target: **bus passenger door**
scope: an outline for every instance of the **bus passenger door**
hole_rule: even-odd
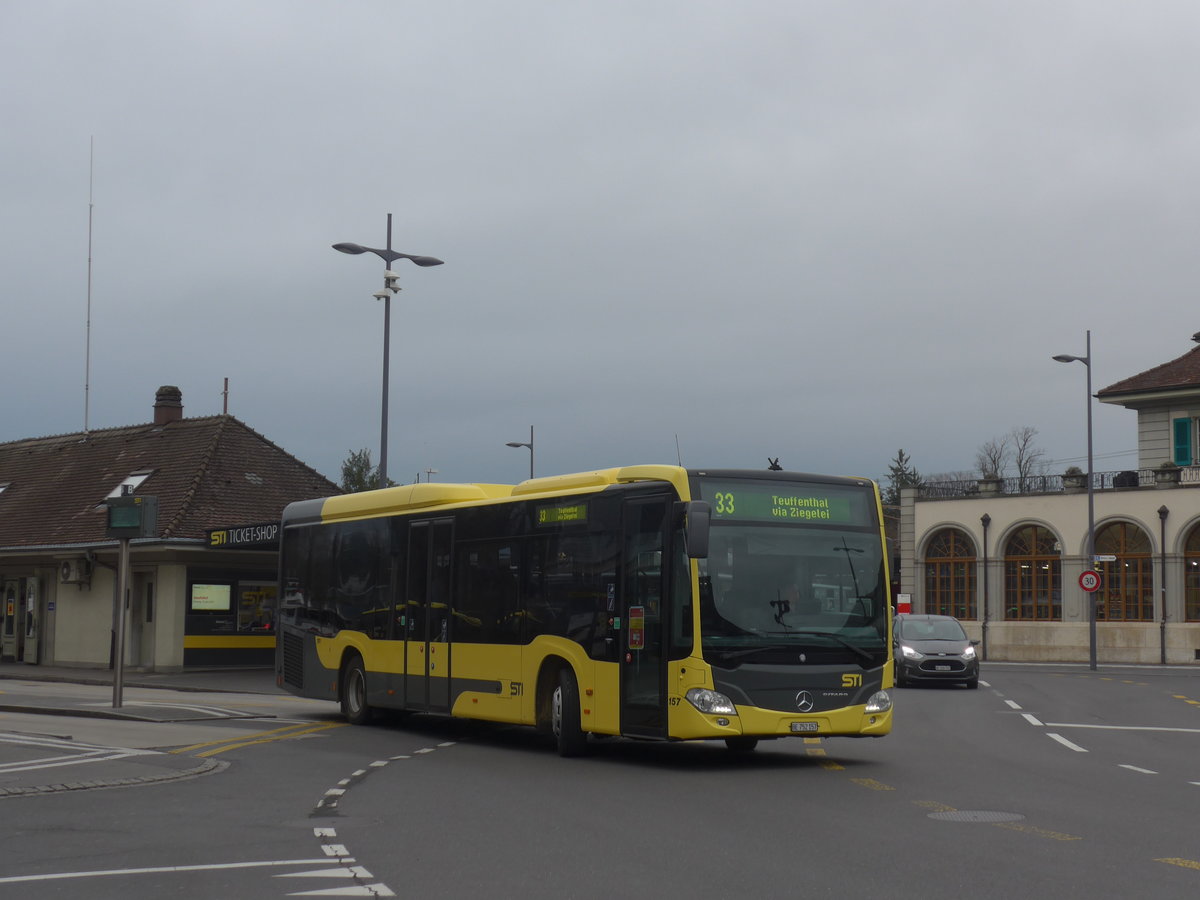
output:
[[[620,651],[621,671],[621,733],[627,735],[650,737],[666,737],[666,722],[664,680],[664,636],[663,617],[665,604],[664,551],[668,504],[665,497],[628,501],[623,509],[623,536],[622,613],[624,620],[623,639]]]
[[[408,549],[408,566],[404,629],[406,665],[405,687],[407,708],[448,712],[450,707],[449,659],[450,583],[453,519],[410,522]]]

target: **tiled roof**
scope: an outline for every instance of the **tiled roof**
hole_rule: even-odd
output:
[[[1096,397],[1101,398],[1107,395],[1112,395],[1200,387],[1200,344],[1180,357],[1113,384],[1097,392]]]
[[[0,507],[0,548],[88,543],[106,540],[103,499],[135,471],[153,472],[134,492],[159,498],[158,535],[165,539],[203,539],[207,529],[277,520],[287,502],[341,493],[336,485],[232,416],[221,415],[39,438],[0,444]]]

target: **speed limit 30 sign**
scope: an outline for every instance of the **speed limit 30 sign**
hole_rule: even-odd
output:
[[[1101,581],[1099,574],[1091,570],[1087,570],[1082,573],[1079,578],[1079,585],[1084,591],[1089,593],[1097,591],[1100,587]]]

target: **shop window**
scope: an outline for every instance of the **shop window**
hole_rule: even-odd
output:
[[[1116,556],[1115,560],[1098,563],[1096,568],[1101,578],[1101,586],[1096,595],[1096,619],[1107,621],[1153,621],[1153,569],[1149,536],[1142,529],[1132,523],[1116,522],[1105,526],[1096,533],[1095,550],[1097,555]]]
[[[1184,620],[1190,622],[1200,622],[1200,525],[1196,525],[1190,532],[1184,546]]]
[[[1005,618],[1009,620],[1044,621],[1062,621],[1061,594],[1061,555],[1055,535],[1046,528],[1034,524],[1019,528],[1006,543],[1004,560],[1005,582]]]
[[[976,579],[977,563],[974,543],[966,533],[957,528],[947,528],[938,532],[930,541],[925,554],[925,610],[926,614],[949,615],[961,619],[976,619]]]

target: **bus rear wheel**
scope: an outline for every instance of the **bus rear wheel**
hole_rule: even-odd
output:
[[[372,709],[367,702],[367,691],[364,665],[361,657],[353,656],[344,664],[340,681],[340,703],[343,716],[351,725],[366,725],[372,721]]]
[[[551,700],[551,724],[559,755],[565,757],[581,756],[586,750],[587,736],[580,726],[580,704],[578,687],[572,672],[565,669],[559,673],[558,683],[554,689]]]

